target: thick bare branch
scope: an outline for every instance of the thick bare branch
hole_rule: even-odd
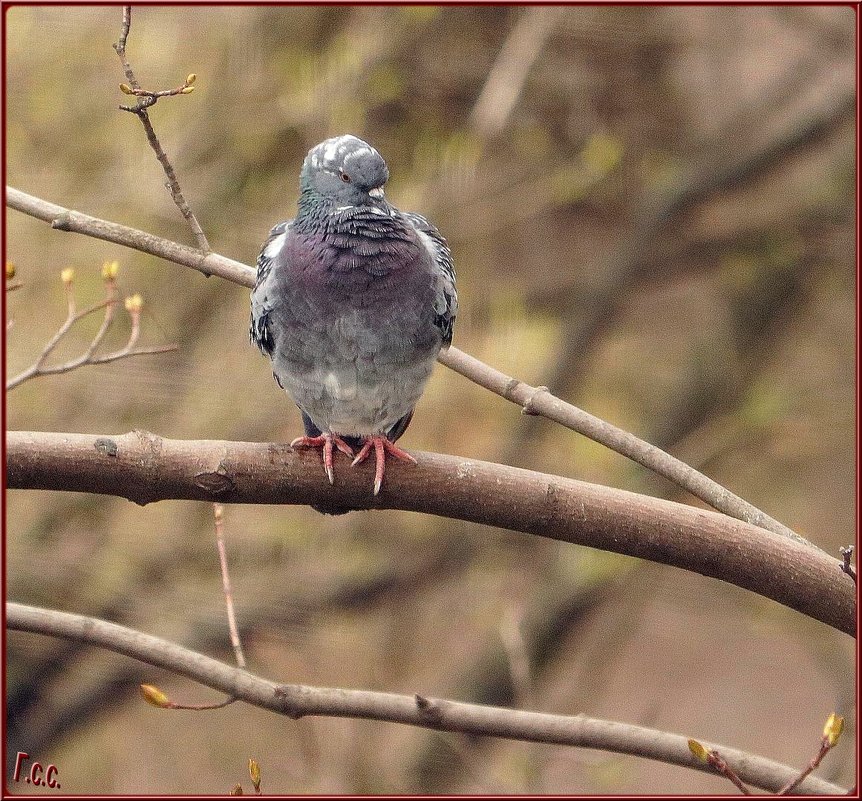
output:
[[[143,504],[168,498],[230,503],[299,504],[333,503],[355,509],[390,508],[417,511],[505,528],[661,562],[720,579],[768,597],[849,634],[855,634],[855,583],[841,570],[841,562],[820,551],[724,515],[642,495],[565,478],[459,457],[417,452],[418,465],[395,466],[379,496],[372,496],[370,475],[365,467],[351,469],[347,460],[336,464],[336,486],[329,485],[316,454],[295,452],[286,444],[163,439],[145,431],[113,436],[10,431],[7,435],[7,484],[8,488],[76,491],[115,495]]]
[[[733,493],[672,456],[626,432],[557,398],[548,392],[513,379],[454,347],[440,353],[438,361],[472,381],[519,405],[529,412],[547,417],[622,454],[670,480],[719,511],[805,544],[811,545],[794,532]],[[248,287],[254,286],[255,271],[244,264],[214,253],[206,253],[125,226],[61,207],[7,186],[7,205],[26,214],[51,223],[55,229],[77,232],[133,248],[197,270],[207,275],[215,275]]]
[[[811,547],[811,543],[713,480],[655,446],[553,395],[543,387],[534,387],[500,372],[466,353],[450,347],[449,353],[441,354],[440,361],[472,381],[521,406],[526,413],[543,416],[600,443],[668,479],[721,512]]]
[[[425,728],[526,741],[577,746],[643,757],[708,772],[712,769],[692,755],[686,737],[657,730],[583,716],[565,716],[484,706],[421,696],[276,683],[159,638],[112,623],[88,617],[9,602],[5,605],[8,629],[41,634],[93,644],[170,671],[261,708],[296,719],[311,715],[356,718],[398,723]],[[799,772],[788,766],[731,748],[699,741],[707,748],[718,749],[737,774],[749,784],[774,792]],[[797,789],[804,794],[846,794],[845,789],[810,775]]]

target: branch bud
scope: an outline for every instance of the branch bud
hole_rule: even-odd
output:
[[[253,758],[249,758],[248,767],[250,777],[253,785],[256,792],[259,792],[261,777],[260,768],[258,762]]]
[[[243,795],[243,791],[240,784],[236,784],[232,789],[228,795],[237,796]]]
[[[75,272],[73,268],[69,267],[62,270],[60,274],[61,279],[64,285],[70,286],[74,278]]]
[[[693,755],[701,761],[705,763],[708,761],[708,750],[700,743],[693,739],[688,739],[688,746]]]
[[[7,280],[14,278],[16,273],[16,269],[15,265],[11,262],[7,261],[5,265],[5,275]]]
[[[189,94],[193,92],[195,87],[191,86],[184,86],[186,87],[182,88],[180,93],[185,94]]]
[[[133,89],[129,85],[125,83],[119,83],[119,87],[122,92],[127,95],[133,95],[134,93]]]
[[[119,261],[106,262],[103,264],[101,273],[104,280],[112,280],[117,277],[119,269]]]
[[[125,298],[125,309],[131,313],[140,312],[143,306],[143,300],[140,294],[136,294]]]
[[[195,73],[190,73],[187,77],[185,82],[187,86],[191,85],[195,82],[196,78],[197,77]]]
[[[828,718],[823,730],[823,738],[828,744],[830,748],[834,747],[837,743],[843,731],[844,725],[844,717],[832,712]]]
[[[153,685],[145,684],[141,684],[139,689],[145,701],[154,706],[160,708],[171,708],[172,703],[166,694]]]

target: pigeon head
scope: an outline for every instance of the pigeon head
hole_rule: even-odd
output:
[[[388,167],[378,151],[362,140],[352,135],[344,135],[325,140],[311,149],[305,159],[302,168],[300,182],[302,193],[333,202],[337,206],[375,205],[383,199],[383,187],[389,176]]]

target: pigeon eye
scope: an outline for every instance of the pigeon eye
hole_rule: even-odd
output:
[[[346,183],[352,182],[351,181],[351,179],[349,175],[343,172],[341,173],[340,174],[341,180]]]

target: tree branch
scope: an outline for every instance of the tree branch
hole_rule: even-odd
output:
[[[521,406],[524,413],[543,416],[608,447],[671,481],[719,511],[730,516],[788,538],[810,547],[816,547],[790,529],[703,474],[655,446],[553,395],[545,387],[534,387],[500,372],[464,352],[452,348],[441,354],[439,361],[472,381]]]
[[[98,619],[9,602],[5,605],[7,628],[93,644],[183,676],[258,707],[296,719],[310,715],[356,718],[399,723],[425,728],[533,742],[578,746],[643,757],[711,773],[711,768],[691,754],[686,737],[656,730],[583,716],[565,716],[485,706],[420,696],[275,683],[159,638]],[[799,774],[794,768],[734,749],[701,741],[706,748],[718,750],[740,777],[749,784],[774,792]],[[845,789],[810,775],[796,788],[803,794],[846,794]]]
[[[240,637],[254,639],[263,630],[308,628],[334,613],[360,614],[404,602],[460,568],[469,556],[466,542],[442,543],[413,554],[392,557],[387,566],[369,576],[341,577],[308,585],[271,581],[270,573],[263,572],[259,590],[236,610]],[[7,739],[29,754],[50,751],[59,739],[66,738],[121,701],[129,686],[137,685],[151,677],[141,674],[142,667],[126,662],[116,662],[81,681],[72,694],[47,698],[43,689],[69,671],[79,667],[86,644],[69,640],[64,647],[57,647],[26,663],[26,676],[12,686],[6,699]],[[129,596],[146,602],[153,593],[167,598],[176,588],[171,564],[182,563],[192,571],[203,564],[201,554],[192,547],[183,547],[173,553],[169,564],[165,555],[148,551],[134,566],[129,579],[106,602],[88,610],[90,616],[127,624],[132,620],[128,600]],[[199,609],[185,618],[176,638],[192,650],[221,653],[225,646],[223,620],[210,610]],[[248,543],[243,548],[243,557],[253,564],[270,558],[271,551]]]
[[[614,450],[668,479],[719,511],[806,545],[813,546],[790,529],[686,464],[644,441],[554,396],[542,388],[533,387],[494,369],[453,346],[439,355],[440,362],[474,382],[517,404],[530,413],[545,416]],[[197,270],[205,275],[216,275],[249,288],[254,286],[255,271],[244,264],[214,253],[207,253],[166,240],[141,231],[64,208],[7,186],[7,205],[26,214],[51,223],[53,228],[80,233],[136,249]]]
[[[127,93],[135,95],[141,98],[135,106],[120,105],[120,109],[135,114],[143,125],[148,141],[162,167],[167,179],[166,185],[175,204],[189,224],[199,248],[208,253],[211,249],[207,239],[196,217],[184,197],[173,167],[158,138],[148,115],[147,108],[154,105],[160,97],[190,93],[195,76],[190,74],[183,85],[177,89],[158,92],[150,92],[141,88],[127,59],[125,49],[131,25],[131,6],[123,6],[122,26],[118,42],[113,45],[114,49],[119,57],[129,85],[120,88]]]
[[[34,363],[6,383],[7,392],[15,388],[30,379],[42,376],[65,373],[87,365],[100,365],[135,356],[157,354],[178,350],[177,345],[136,348],[140,333],[140,319],[141,303],[140,296],[127,297],[126,306],[131,318],[131,330],[126,345],[120,349],[100,356],[95,353],[115,319],[114,310],[118,302],[114,277],[109,274],[106,279],[107,296],[105,300],[80,311],[76,310],[71,277],[64,280],[68,306],[67,318],[54,335],[45,345]],[[76,357],[58,365],[45,366],[46,359],[76,323],[101,309],[105,309],[105,315],[99,329],[84,352]]]
[[[48,223],[57,230],[79,233],[134,249],[198,271],[207,276],[216,275],[243,286],[254,287],[255,271],[246,265],[223,256],[170,241],[142,231],[65,208],[6,186],[6,205]]]
[[[840,561],[821,552],[724,515],[642,495],[555,476],[459,457],[417,452],[418,465],[395,466],[379,496],[372,496],[370,475],[365,467],[351,469],[346,461],[336,462],[336,486],[327,481],[316,454],[295,452],[286,444],[177,440],[164,439],[142,430],[119,436],[25,432],[7,433],[7,484],[9,488],[89,492],[124,497],[141,504],[164,499],[190,499],[231,503],[299,504],[333,503],[355,509],[390,508],[422,512],[519,531],[656,561],[717,578],[768,597],[851,635],[855,633],[855,585],[842,570]]]
[[[523,91],[530,70],[539,56],[560,15],[560,8],[539,6],[525,9],[509,33],[494,62],[470,115],[473,127],[486,138],[491,138],[502,131]]]

